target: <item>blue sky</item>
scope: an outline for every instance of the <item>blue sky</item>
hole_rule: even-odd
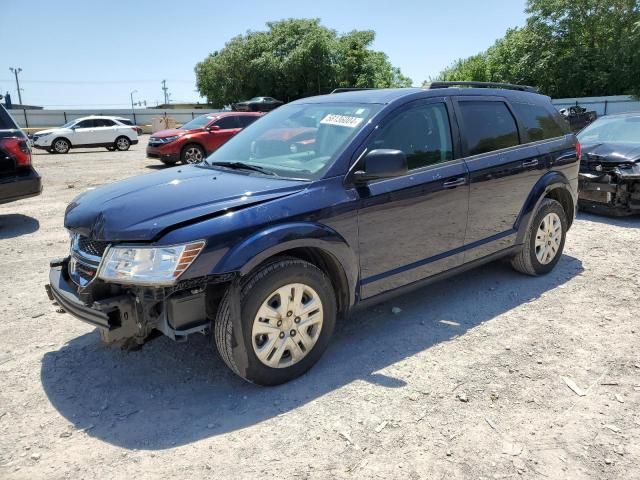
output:
[[[20,76],[24,103],[43,105],[53,108],[124,107],[128,105],[130,91],[135,89],[134,100],[145,100],[152,106],[163,99],[160,81],[166,79],[173,101],[196,101],[200,98],[195,90],[194,65],[212,51],[222,48],[227,40],[248,30],[264,30],[266,21],[287,18],[321,18],[323,24],[340,32],[356,29],[374,29],[378,35],[373,47],[386,53],[394,65],[398,67],[418,85],[458,58],[476,53],[487,48],[510,27],[521,26],[525,21],[525,0],[455,0],[447,2],[426,0],[328,0],[309,2],[304,0],[172,1],[130,0],[90,1],[5,0],[0,13],[0,42],[3,46],[0,58],[0,92],[9,91],[17,103],[15,82],[9,67],[22,67]]]

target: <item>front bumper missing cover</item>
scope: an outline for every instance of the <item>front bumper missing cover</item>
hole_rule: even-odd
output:
[[[640,167],[629,169],[615,168],[608,172],[579,172],[579,203],[584,209],[613,214],[627,214],[640,213]]]

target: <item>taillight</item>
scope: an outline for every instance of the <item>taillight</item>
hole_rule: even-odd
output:
[[[0,139],[0,146],[10,157],[14,158],[17,167],[25,167],[31,165],[31,151],[27,142],[24,138],[18,137],[9,137]]]
[[[578,159],[578,161],[581,161],[581,145],[579,141],[577,141],[576,144],[576,155]]]

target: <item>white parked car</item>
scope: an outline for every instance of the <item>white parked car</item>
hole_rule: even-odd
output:
[[[66,153],[72,148],[105,147],[109,150],[113,151],[117,150],[124,151],[128,150],[130,146],[138,143],[138,134],[135,126],[125,125],[115,117],[99,116],[91,116],[76,119],[60,127],[40,131],[33,134],[32,140],[35,148],[46,150],[52,153]]]

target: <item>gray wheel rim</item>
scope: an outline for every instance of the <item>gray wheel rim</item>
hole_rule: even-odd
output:
[[[562,224],[559,217],[556,213],[552,212],[543,217],[536,233],[535,246],[535,252],[537,260],[544,265],[549,264],[556,256],[560,248],[562,237]]]
[[[200,148],[196,147],[189,147],[185,152],[185,159],[187,163],[194,164],[200,164],[203,160],[203,154]]]
[[[128,149],[129,145],[129,141],[125,138],[120,138],[116,141],[116,145],[119,150],[124,150]]]
[[[54,148],[56,152],[60,153],[64,153],[68,150],[68,146],[66,142],[63,140],[57,140],[54,144]]]
[[[265,365],[272,368],[285,368],[297,364],[311,352],[319,339],[323,324],[323,307],[322,302],[317,292],[309,286],[301,283],[292,283],[281,287],[269,294],[260,307],[254,319],[251,333],[253,350],[260,361]]]

